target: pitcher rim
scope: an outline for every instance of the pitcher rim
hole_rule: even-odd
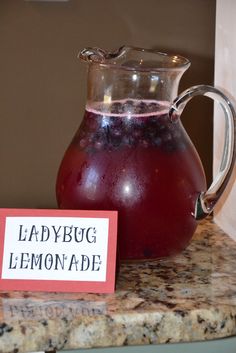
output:
[[[89,47],[81,50],[78,56],[81,60],[86,62],[90,64],[96,64],[102,67],[113,68],[118,70],[135,71],[151,72],[166,71],[182,71],[187,69],[191,64],[190,60],[183,56],[182,55],[159,51],[160,50],[152,49],[142,48],[134,46],[129,46],[123,45],[118,50],[111,52],[106,51],[97,47]],[[121,64],[113,60],[118,59],[125,53],[129,51],[147,53],[157,55],[162,58],[169,58],[168,65],[172,62],[173,66],[161,66],[163,67],[155,66],[141,66],[142,62],[141,61],[140,66],[134,66],[128,65],[124,66]],[[160,66],[160,60],[159,63]]]

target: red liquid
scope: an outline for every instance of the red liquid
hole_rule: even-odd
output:
[[[121,260],[150,259],[164,257],[178,253],[187,246],[196,228],[196,222],[192,215],[198,193],[206,189],[204,173],[199,159],[180,122],[171,123],[163,107],[156,102],[151,106],[147,106],[146,102],[129,101],[113,104],[113,113],[107,113],[102,115],[94,110],[86,112],[81,126],[65,154],[58,174],[57,185],[57,197],[59,207],[69,209],[118,210],[118,243]],[[132,119],[123,111],[128,103],[136,105]],[[150,113],[138,114],[142,110],[146,111],[150,109]]]

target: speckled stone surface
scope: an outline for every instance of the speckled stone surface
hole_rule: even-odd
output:
[[[199,226],[189,247],[180,255],[172,259],[147,263],[122,265],[118,279],[116,293],[107,295],[76,293],[72,294],[62,293],[4,292],[0,292],[0,353],[39,351],[115,346],[150,344],[170,342],[184,342],[213,339],[236,335],[236,243],[210,221],[204,221]]]

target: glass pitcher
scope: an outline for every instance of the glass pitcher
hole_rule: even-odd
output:
[[[189,60],[179,55],[172,55],[134,47],[122,47],[115,52],[110,53],[98,48],[88,48],[81,51],[79,58],[88,63],[88,91],[86,108],[83,120],[64,156],[58,173],[56,191],[59,208],[72,209],[118,210],[118,243],[121,260],[134,260],[155,259],[173,255],[183,250],[189,243],[197,225],[197,221],[212,212],[229,179],[235,159],[235,113],[231,103],[225,95],[214,87],[203,85],[191,87],[177,97],[179,80],[190,64]],[[180,116],[187,102],[196,95],[204,95],[219,101],[225,113],[225,144],[219,173],[207,191],[204,171],[200,159],[181,122]]]

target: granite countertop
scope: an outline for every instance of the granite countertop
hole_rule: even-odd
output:
[[[174,342],[184,342],[206,340],[236,335],[236,243],[221,230],[209,219],[201,223],[189,247],[180,255],[166,261],[135,264],[123,264],[118,278],[116,292],[112,294],[56,293],[10,292],[0,292],[0,353],[15,352],[44,351],[83,348],[151,344]]]

